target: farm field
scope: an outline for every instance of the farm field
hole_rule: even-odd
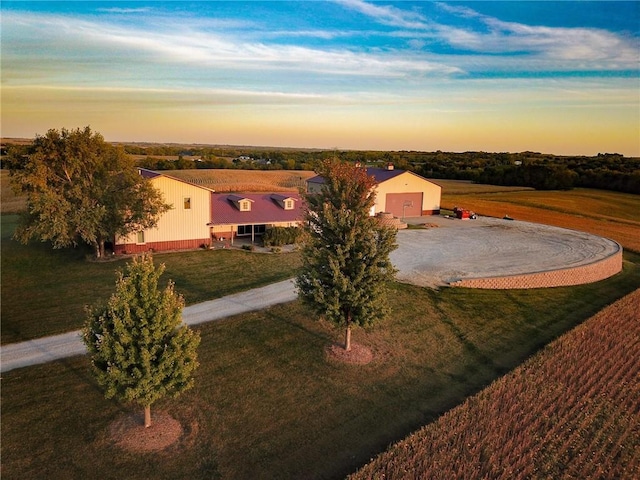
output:
[[[392,447],[354,475],[349,480],[424,478],[433,479],[470,479],[485,478],[509,480],[515,478],[601,478],[634,479],[640,477],[640,413],[638,409],[640,365],[637,360],[640,356],[640,290],[636,290],[552,343],[524,364],[413,435]]]
[[[442,207],[449,210],[456,206],[472,210],[481,215],[500,217],[507,215],[518,220],[547,224],[572,229],[584,231],[615,240],[622,245],[624,249],[640,252],[640,219],[638,215],[638,205],[639,199],[637,195],[589,189],[576,189],[568,191],[508,191],[465,193],[449,193],[443,186]]]
[[[199,169],[197,170],[174,170],[163,172],[174,177],[213,189],[218,192],[241,192],[284,191],[295,191],[306,186],[305,180],[316,175],[313,171],[293,170],[269,170],[265,171],[257,170],[215,169],[209,170]]]

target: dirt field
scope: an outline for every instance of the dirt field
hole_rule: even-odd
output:
[[[616,242],[583,232],[527,222],[505,220],[488,217],[480,217],[475,220],[461,220],[439,216],[408,219],[409,224],[427,222],[433,227],[422,229],[399,230],[397,240],[400,247],[391,254],[391,260],[399,271],[397,275],[398,280],[422,286],[437,287],[463,279],[529,274],[588,265],[618,253],[620,248]]]

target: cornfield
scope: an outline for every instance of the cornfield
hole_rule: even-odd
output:
[[[297,191],[306,187],[306,180],[316,174],[310,171],[303,171],[275,170],[271,171],[223,169],[176,170],[161,172],[176,178],[212,189],[218,192],[254,192],[277,191]]]
[[[424,428],[391,448],[349,478],[350,480],[379,479],[631,479],[640,478],[640,303],[640,290],[636,290],[548,346],[521,366]]]

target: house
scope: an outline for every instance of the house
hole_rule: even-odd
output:
[[[370,212],[372,216],[383,212],[390,213],[394,216],[400,218],[428,215],[436,215],[440,214],[441,190],[440,186],[412,172],[394,169],[393,165],[389,164],[386,168],[378,168],[366,167],[367,175],[373,176],[376,182],[375,193],[375,203]],[[316,176],[307,180],[307,191],[312,193],[320,191],[325,180],[320,176]]]
[[[300,225],[304,216],[302,199],[299,194],[288,192],[242,194],[216,193],[211,189],[150,170],[139,168],[139,173],[161,192],[165,202],[173,207],[160,217],[156,227],[137,232],[126,237],[117,237],[114,246],[114,253],[136,253],[183,249],[194,249],[209,245],[220,240],[233,244],[234,238],[244,237],[252,241],[271,227],[286,227]]]
[[[139,173],[152,183],[154,187],[162,193],[164,201],[172,206],[170,210],[164,213],[159,219],[156,227],[135,233],[126,237],[115,238],[114,253],[140,253],[148,251],[157,251],[183,249],[194,249],[211,242],[210,226],[211,218],[211,196],[214,190],[187,182],[170,176],[146,169],[139,168]]]
[[[256,236],[262,234],[269,228],[299,226],[304,218],[304,209],[302,199],[298,193],[284,192],[280,193],[211,194],[212,215],[210,225],[212,237],[216,240],[228,240],[232,242],[235,237],[244,237],[254,242]]]
[[[114,253],[136,253],[182,249],[194,249],[222,241],[231,244],[235,238],[245,238],[253,242],[269,228],[299,226],[304,218],[304,207],[302,197],[296,193],[286,192],[264,193],[217,193],[211,189],[150,170],[139,168],[139,173],[161,192],[166,203],[173,207],[160,217],[156,227],[115,239]],[[435,214],[439,214],[441,187],[411,172],[395,169],[390,165],[386,168],[367,168],[367,173],[376,179],[376,199],[370,215],[389,213],[399,218]],[[308,192],[319,191],[323,182],[322,177],[316,176],[307,181]]]

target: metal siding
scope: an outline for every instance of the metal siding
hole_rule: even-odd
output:
[[[411,193],[422,192],[422,199],[421,212],[416,215],[428,212],[436,212],[440,210],[441,192],[441,187],[418,175],[408,172],[403,172],[402,174],[381,183],[377,185],[376,190],[375,213],[389,211],[386,205],[387,198],[387,194],[402,193]]]
[[[194,241],[209,237],[209,230],[208,223],[210,222],[211,194],[209,190],[164,176],[158,176],[151,180],[153,186],[161,192],[165,203],[172,205],[172,209],[162,215],[155,228],[145,230],[145,243],[139,247],[144,248],[152,243]],[[135,244],[136,232],[125,239],[118,239],[117,244]],[[184,197],[191,197],[191,209],[184,210]]]
[[[415,192],[413,193],[388,193],[386,196],[386,212],[392,213],[396,217],[400,218],[407,217],[421,216],[422,212],[422,205],[423,193],[419,192]]]

